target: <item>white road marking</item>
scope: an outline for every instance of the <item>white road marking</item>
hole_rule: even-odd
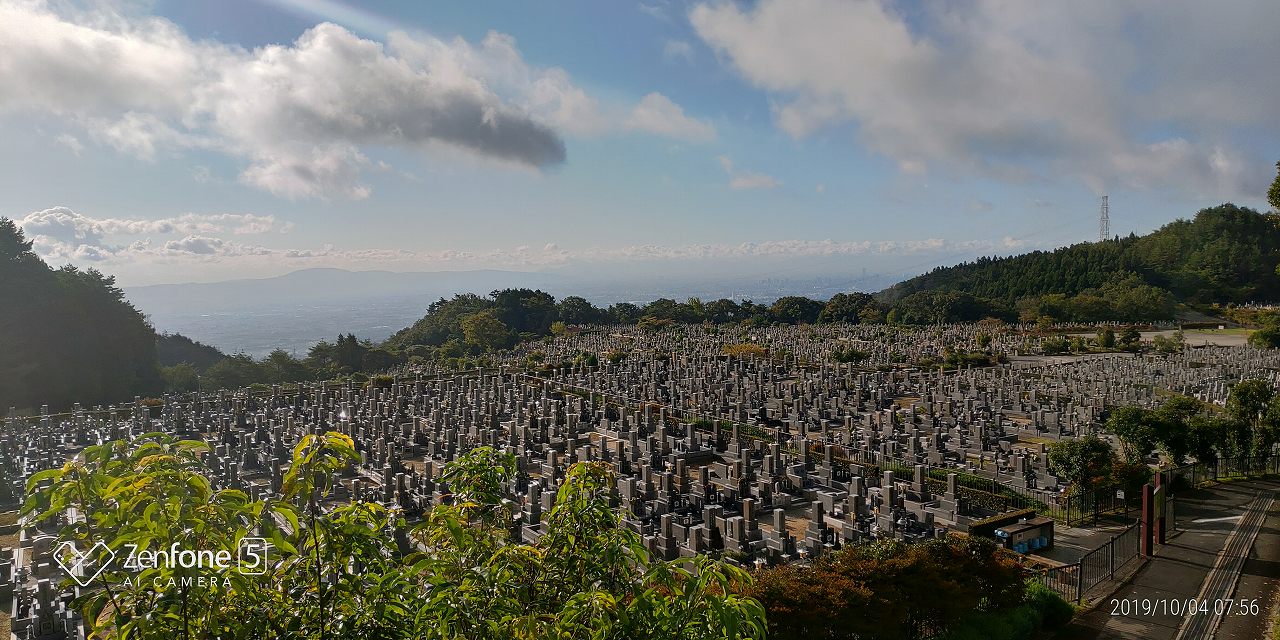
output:
[[[1243,515],[1234,515],[1236,516],[1231,516],[1211,518],[1201,518],[1190,521],[1194,524],[1221,522],[1237,520],[1243,518]]]

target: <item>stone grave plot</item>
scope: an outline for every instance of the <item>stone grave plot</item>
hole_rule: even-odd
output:
[[[1103,408],[1127,404],[1157,406],[1165,389],[1223,404],[1229,383],[1249,377],[1277,378],[1278,356],[1244,347],[1207,347],[1167,356],[1112,354],[1066,362],[1016,363],[945,371],[893,362],[977,348],[977,335],[991,335],[994,348],[1019,348],[1025,339],[1010,331],[970,325],[914,330],[836,325],[817,327],[724,328],[682,327],[650,333],[622,327],[586,330],[498,355],[496,367],[462,372],[416,371],[364,384],[324,383],[166,397],[158,407],[143,403],[23,418],[11,411],[0,434],[0,510],[17,508],[29,475],[63,463],[86,446],[158,431],[207,441],[213,450],[203,458],[214,486],[244,489],[253,499],[277,498],[293,447],[307,434],[334,430],[353,437],[360,460],[337,479],[335,501],[372,500],[400,510],[410,522],[451,495],[441,476],[446,465],[474,447],[487,446],[515,454],[519,472],[503,490],[519,509],[513,535],[535,542],[569,466],[580,461],[605,462],[616,474],[614,500],[624,525],[640,533],[653,554],[670,560],[710,552],[746,566],[791,562],[881,537],[921,540],[1027,507],[1052,511],[1065,486],[1045,466],[1048,443],[1098,431]],[[43,630],[31,637],[56,637],[79,624],[66,605],[74,595],[50,561],[48,545],[59,529],[56,522],[40,527],[16,523],[16,539],[0,550],[0,595],[8,594],[15,628]],[[748,342],[765,347],[768,353],[730,357],[724,347]],[[857,362],[837,362],[831,355],[853,343],[868,356]],[[536,350],[543,366],[523,366]],[[596,353],[596,367],[575,356]]]

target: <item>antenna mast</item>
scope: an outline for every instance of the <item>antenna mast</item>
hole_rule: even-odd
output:
[[[1103,242],[1110,238],[1109,225],[1109,214],[1108,195],[1102,195],[1099,219],[1099,242]]]

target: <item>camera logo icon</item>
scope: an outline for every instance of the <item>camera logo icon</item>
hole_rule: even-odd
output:
[[[267,562],[267,555],[271,546],[270,542],[264,538],[258,537],[244,537],[240,541],[237,551],[237,570],[244,575],[261,575],[266,572]]]
[[[101,575],[115,558],[115,553],[105,543],[98,541],[86,551],[80,551],[75,542],[67,540],[57,546],[53,553],[53,559],[80,587],[86,587]]]

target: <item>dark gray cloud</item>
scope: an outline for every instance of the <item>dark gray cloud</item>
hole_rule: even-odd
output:
[[[447,43],[433,39],[410,61],[331,23],[319,24],[288,45],[273,45],[251,51],[215,42],[194,42],[172,24],[156,18],[128,18],[108,13],[64,15],[33,4],[0,4],[0,108],[49,110],[79,119],[95,140],[134,155],[152,159],[159,149],[196,147],[220,150],[249,159],[241,180],[283,196],[363,198],[370,193],[360,174],[370,164],[361,147],[377,145],[418,149],[446,146],[503,162],[539,168],[560,164],[566,160],[565,144],[557,132],[532,115],[529,109],[490,90],[486,81],[451,62],[472,49],[465,41]],[[567,92],[578,90],[565,82],[560,87]]]

